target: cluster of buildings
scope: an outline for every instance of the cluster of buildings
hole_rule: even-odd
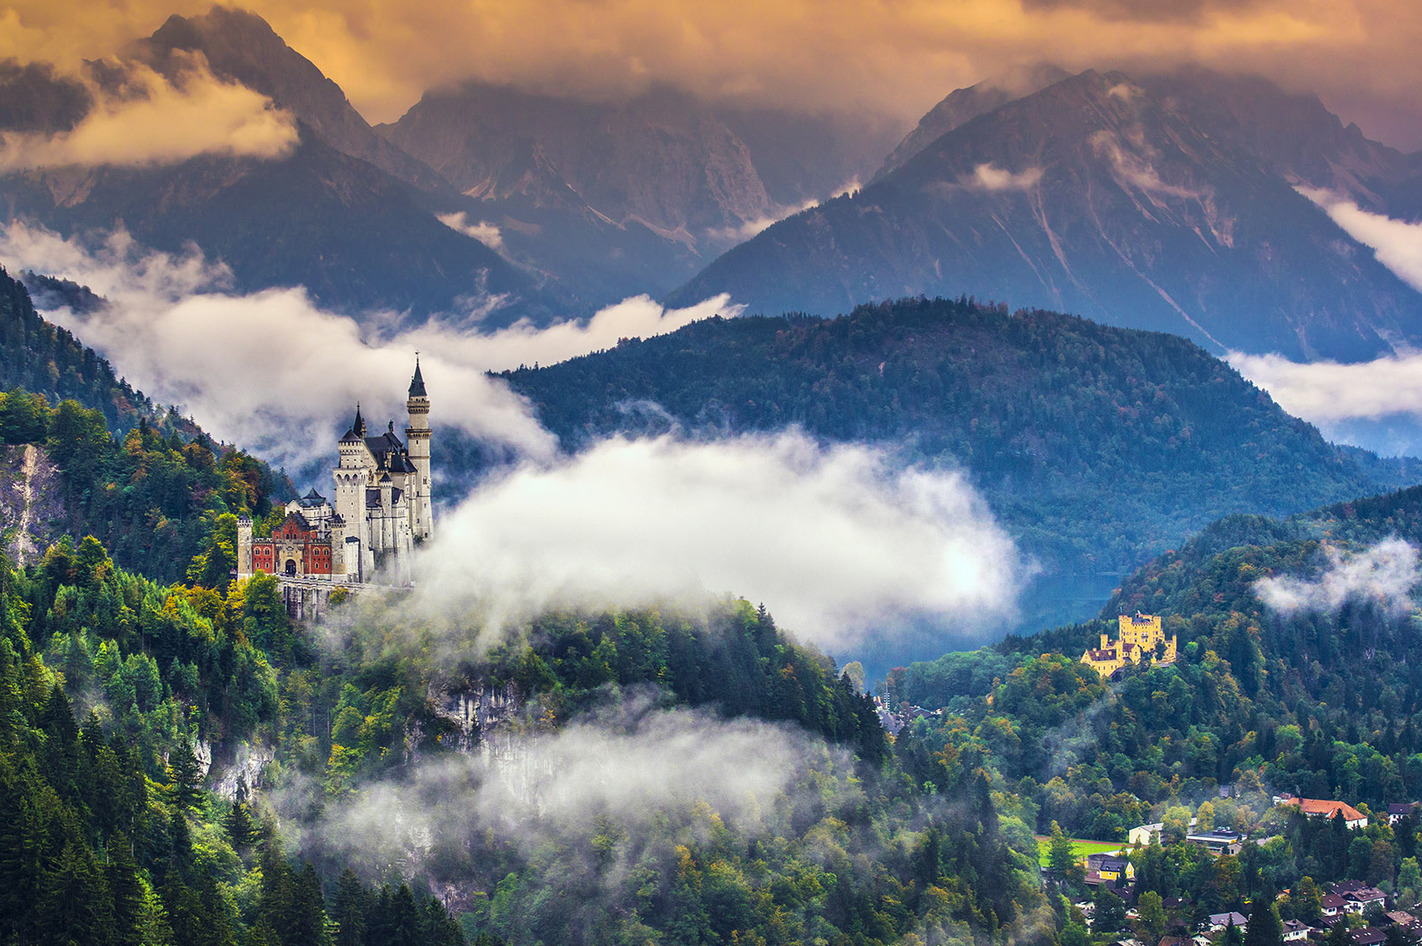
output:
[[[1132,615],[1120,615],[1118,619],[1118,634],[1114,641],[1106,634],[1100,634],[1099,648],[1088,648],[1079,660],[1098,672],[1103,679],[1108,679],[1126,666],[1148,663],[1171,664],[1177,659],[1177,636],[1172,634],[1168,639],[1164,634],[1161,617],[1157,615],[1146,615],[1138,612]]]
[[[1377,925],[1355,926],[1348,933],[1352,946],[1380,946],[1387,938],[1386,927],[1396,927],[1410,944],[1422,942],[1422,904],[1410,910],[1386,910],[1386,897],[1382,892],[1359,881],[1348,880],[1329,885],[1327,894],[1320,898],[1321,909],[1317,927],[1296,919],[1283,920],[1282,939],[1287,944],[1323,939],[1333,927],[1347,923],[1350,916],[1372,915]],[[1248,917],[1237,911],[1213,914],[1194,926],[1189,921],[1191,902],[1182,898],[1167,898],[1163,904],[1170,918],[1170,932],[1154,946],[1216,946],[1227,929],[1233,927],[1243,934],[1248,932]],[[1130,937],[1116,942],[1113,946],[1153,946]],[[1095,862],[1104,866],[1112,866],[1113,855],[1100,855]],[[1090,900],[1077,904],[1090,914]]]
[[[1347,880],[1329,885],[1320,900],[1320,914],[1315,926],[1295,919],[1283,921],[1283,942],[1300,943],[1309,940],[1320,941],[1341,924],[1348,928],[1350,946],[1381,946],[1387,940],[1390,927],[1401,933],[1405,942],[1422,946],[1422,903],[1410,909],[1390,909],[1384,892],[1361,881]],[[1141,943],[1134,939],[1124,938],[1112,946],[1217,946],[1223,934],[1230,926],[1247,933],[1248,918],[1237,911],[1212,915],[1195,926],[1189,900],[1170,897],[1163,902],[1170,920],[1170,932],[1156,944]],[[1085,881],[1088,886],[1108,885],[1129,903],[1135,896],[1134,869],[1122,851],[1087,855]],[[1341,818],[1348,829],[1360,829],[1368,824],[1368,816],[1345,802],[1281,794],[1272,799],[1277,806],[1295,807],[1307,817],[1324,819]],[[1192,818],[1184,839],[1216,855],[1239,854],[1245,844],[1266,844],[1273,838],[1251,839],[1228,829],[1197,830]],[[1164,823],[1141,824],[1129,832],[1130,845],[1158,844]],[[1422,802],[1389,804],[1387,814],[1390,823],[1422,814]],[[1076,904],[1089,916],[1092,908],[1089,900]],[[1370,925],[1358,925],[1363,916],[1369,917]]]
[[[433,536],[430,453],[429,400],[417,358],[406,404],[408,417],[403,440],[396,434],[393,419],[385,431],[369,430],[357,404],[353,423],[337,443],[338,463],[333,472],[333,498],[329,500],[314,490],[287,504],[283,521],[266,537],[255,537],[252,520],[244,517],[238,523],[237,570],[239,580],[261,572],[277,575],[293,587],[328,584],[409,583],[413,548]]]

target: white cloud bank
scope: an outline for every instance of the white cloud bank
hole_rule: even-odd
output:
[[[417,587],[434,613],[485,602],[491,628],[552,608],[654,605],[671,598],[686,603],[729,592],[767,603],[779,621],[800,636],[832,649],[899,630],[910,620],[928,618],[961,632],[989,627],[1007,617],[1027,569],[981,500],[958,474],[893,468],[883,452],[864,446],[819,447],[800,433],[788,432],[695,444],[672,438],[606,441],[572,458],[524,466],[479,489],[442,521],[435,542],[417,569]]]
[[[245,87],[215,79],[205,66],[192,68],[174,84],[146,67],[131,65],[123,91],[115,95],[89,83],[95,104],[73,130],[53,135],[12,132],[0,134],[0,172],[64,166],[104,166],[137,167],[181,162],[204,153],[274,159],[289,153],[299,140],[293,116],[276,108],[269,99]]]
[[[432,421],[503,447],[521,462],[478,488],[442,520],[435,541],[419,566],[417,595],[440,612],[463,604],[480,608],[493,626],[555,607],[640,606],[672,600],[694,606],[729,592],[763,602],[796,634],[832,648],[926,620],[957,633],[983,631],[1007,618],[1027,569],[976,493],[958,474],[896,468],[885,451],[864,446],[821,447],[797,432],[697,444],[671,438],[605,441],[574,457],[564,456],[525,401],[485,370],[557,361],[614,345],[618,339],[670,332],[696,319],[740,312],[722,296],[682,310],[666,310],[644,296],[602,310],[585,324],[566,323],[539,330],[524,323],[489,334],[468,334],[434,324],[384,339],[364,335],[353,320],[319,311],[300,288],[240,296],[225,291],[231,273],[195,252],[180,257],[145,251],[121,233],[93,251],[44,231],[14,225],[0,235],[0,262],[73,279],[109,300],[108,308],[82,317],[66,310],[48,314],[113,360],[117,370],[161,403],[177,403],[213,434],[291,466],[331,459],[331,446],[359,399],[370,423],[401,417],[416,348],[432,398]]]
[[[964,185],[972,189],[993,192],[1030,190],[1038,185],[1044,173],[1043,168],[1033,167],[1016,173],[997,167],[990,163],[976,164],[973,174],[964,180]]]
[[[275,462],[297,467],[329,454],[329,439],[316,433],[348,422],[358,399],[371,422],[403,417],[403,399],[417,349],[433,398],[433,422],[459,427],[473,436],[521,455],[549,458],[556,453],[556,439],[536,422],[530,404],[484,372],[538,362],[547,364],[615,345],[619,338],[661,334],[714,314],[733,316],[741,311],[723,295],[681,310],[667,310],[646,297],[635,297],[600,311],[586,323],[564,323],[541,330],[525,323],[487,334],[461,332],[436,322],[386,338],[364,333],[352,319],[321,311],[301,289],[275,289],[248,295],[230,293],[231,272],[194,251],[182,257],[146,250],[121,231],[93,250],[44,230],[17,224],[0,233],[0,260],[13,270],[31,269],[84,284],[109,301],[109,307],[85,316],[62,310],[46,314],[107,356],[123,376],[161,404],[176,404],[218,438],[258,451]]]
[[[1382,541],[1361,552],[1346,556],[1331,547],[1326,549],[1330,561],[1327,569],[1317,579],[1309,580],[1286,576],[1262,579],[1254,584],[1255,595],[1270,608],[1286,616],[1304,612],[1335,613],[1351,601],[1371,602],[1393,614],[1404,614],[1413,607],[1411,592],[1422,581],[1417,547],[1395,536]]]
[[[1328,190],[1299,186],[1298,192],[1323,208],[1335,223],[1357,241],[1373,249],[1378,261],[1415,289],[1422,291],[1422,222],[1412,223],[1363,210],[1356,203]]]
[[[1369,362],[1345,364],[1331,361],[1295,362],[1277,354],[1259,355],[1231,352],[1226,359],[1246,378],[1267,390],[1276,402],[1288,412],[1309,421],[1323,425],[1356,418],[1377,419],[1399,414],[1422,415],[1422,353],[1407,353],[1385,356]]]

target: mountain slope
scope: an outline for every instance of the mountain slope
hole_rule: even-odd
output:
[[[328,144],[342,152],[368,162],[402,180],[426,190],[440,190],[444,182],[437,173],[383,139],[351,105],[338,85],[282,40],[261,17],[246,11],[216,5],[208,14],[186,18],[173,14],[152,36],[136,45],[130,52],[153,64],[164,74],[177,73],[187,62],[175,52],[201,52],[215,75],[261,93],[311,127]]]
[[[624,104],[601,105],[471,82],[457,89],[428,93],[396,123],[380,129],[392,142],[431,165],[462,192],[478,197],[506,197],[491,187],[510,159],[519,156],[521,142],[531,143],[566,184],[599,213],[619,224],[637,222],[693,246],[706,238],[706,231],[736,226],[764,216],[772,206],[744,144],[708,109],[687,95],[659,89]]]
[[[724,291],[761,312],[800,310],[832,315],[867,299],[922,293],[969,293],[1022,306],[1058,307],[1109,323],[1178,332],[1214,350],[1279,351],[1296,358],[1364,359],[1422,336],[1422,299],[1295,189],[1287,174],[1307,169],[1314,153],[1289,154],[1277,134],[1261,135],[1275,150],[1262,155],[1233,109],[1235,135],[1220,135],[1221,116],[1206,122],[1205,92],[1187,82],[1140,84],[1119,73],[1086,72],[980,115],[944,135],[854,197],[841,198],[783,221],[719,259],[670,298],[675,303]],[[1358,153],[1337,169],[1336,180],[1362,176],[1377,151],[1339,127]]]
[[[1288,415],[1226,365],[1179,337],[1107,327],[1073,317],[1038,311],[1015,314],[964,302],[908,300],[858,309],[833,321],[796,317],[707,320],[665,337],[621,343],[617,348],[546,368],[509,372],[508,381],[536,404],[541,421],[571,449],[614,431],[662,433],[670,422],[692,437],[775,429],[794,424],[825,440],[882,442],[900,450],[903,461],[963,467],[1006,527],[1064,586],[1039,588],[1041,594],[1090,599],[1103,571],[1109,580],[1227,512],[1291,513],[1325,502],[1395,487],[1417,471],[1332,447],[1312,427]],[[1054,603],[1080,618],[1084,602]],[[648,402],[660,410],[636,410]]]
[[[874,176],[875,181],[900,167],[939,138],[966,123],[1001,106],[1067,78],[1069,74],[1057,67],[1044,65],[996,80],[988,80],[967,88],[955,90],[933,107],[897,145]]]
[[[483,243],[440,222],[437,212],[454,210],[458,198],[433,174],[374,134],[329,80],[276,37],[259,17],[218,9],[204,18],[172,20],[133,52],[167,69],[175,50],[193,48],[211,55],[217,74],[251,84],[294,108],[299,121],[300,143],[288,156],[271,160],[202,156],[175,164],[145,167],[55,167],[0,175],[3,218],[39,224],[71,237],[125,228],[143,245],[172,252],[185,251],[190,243],[231,266],[237,290],[303,285],[321,305],[360,316],[373,309],[395,310],[416,321],[435,311],[467,315],[496,295],[504,298],[491,319],[506,322],[525,316],[546,322],[557,304],[539,288],[539,279],[509,263]],[[71,81],[31,69],[0,73],[0,113],[14,128],[53,133],[73,124],[92,104]],[[405,182],[370,161],[383,163],[409,178],[446,191],[444,199]]]

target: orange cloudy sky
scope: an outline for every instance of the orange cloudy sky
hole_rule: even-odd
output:
[[[702,94],[817,109],[882,110],[910,123],[948,91],[1022,64],[1049,60],[1071,69],[1193,61],[1220,68],[1259,71],[1292,88],[1317,90],[1329,105],[1376,137],[1409,149],[1422,147],[1422,55],[1422,5],[1408,0],[792,0],[472,0],[418,4],[368,0],[254,0],[244,5],[265,17],[284,38],[342,86],[358,109],[373,122],[394,120],[428,88],[472,77],[547,90],[611,96],[661,80]],[[21,0],[0,7],[0,55],[72,65],[80,59],[109,56],[126,41],[150,33],[171,13],[200,14],[211,6],[203,0]]]

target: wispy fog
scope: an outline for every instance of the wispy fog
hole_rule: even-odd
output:
[[[1373,249],[1377,260],[1414,288],[1422,292],[1422,222],[1407,222],[1363,210],[1356,203],[1328,190],[1300,186],[1297,190],[1324,209],[1335,223],[1356,240]]]
[[[321,845],[371,875],[392,866],[417,862],[441,847],[466,850],[470,836],[488,834],[529,856],[548,843],[590,838],[609,819],[622,834],[642,835],[689,821],[697,804],[708,805],[723,821],[750,835],[759,834],[761,814],[812,765],[848,769],[848,755],[795,728],[748,719],[724,720],[697,711],[653,709],[647,701],[634,700],[627,706],[578,719],[555,732],[498,736],[478,754],[441,756],[419,762],[407,777],[365,785],[358,794],[328,806],[310,832]]]
[[[1254,584],[1255,594],[1270,608],[1286,616],[1304,612],[1336,613],[1350,602],[1370,602],[1394,614],[1404,614],[1413,607],[1411,592],[1422,580],[1418,570],[1419,554],[1417,547],[1395,536],[1382,541],[1361,552],[1346,555],[1328,547],[1329,565],[1318,578],[1308,579],[1286,576],[1263,579]]]
[[[1294,362],[1279,354],[1257,355],[1233,352],[1225,358],[1249,380],[1264,389],[1287,412],[1315,424],[1330,441],[1360,445],[1386,455],[1422,455],[1422,353],[1408,352],[1384,356],[1368,362],[1346,364],[1330,361]]]
[[[98,311],[47,313],[112,359],[118,371],[159,402],[176,404],[214,434],[291,467],[331,460],[333,440],[349,422],[357,398],[371,424],[403,419],[404,395],[418,349],[437,427],[458,427],[514,459],[446,513],[419,566],[417,596],[428,614],[477,613],[492,631],[552,607],[632,607],[670,601],[696,607],[730,592],[764,604],[795,633],[829,648],[895,635],[913,621],[947,635],[982,634],[1010,617],[1019,586],[1032,572],[971,486],[957,473],[902,468],[885,450],[863,445],[823,446],[794,431],[709,442],[611,439],[567,457],[527,403],[485,369],[558,361],[616,344],[618,338],[656,335],[715,314],[740,314],[724,295],[681,310],[667,310],[643,296],[603,309],[586,323],[564,323],[541,329],[523,323],[489,334],[471,334],[437,322],[388,336],[317,308],[300,288],[238,295],[228,291],[230,272],[196,252],[175,256],[143,250],[122,232],[91,249],[44,231],[14,225],[0,237],[0,259],[13,269],[31,268],[86,284],[110,303]]]

